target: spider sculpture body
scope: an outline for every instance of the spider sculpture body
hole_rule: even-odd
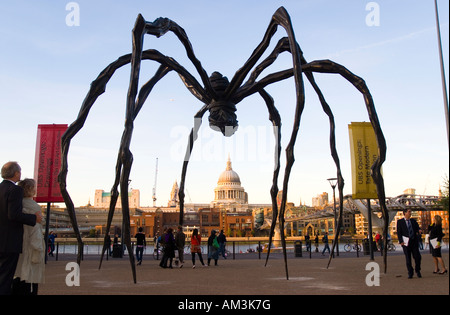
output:
[[[370,120],[377,136],[379,155],[372,167],[372,175],[376,184],[381,207],[385,220],[385,237],[387,232],[387,209],[385,205],[384,184],[380,170],[386,156],[386,145],[371,95],[363,79],[355,75],[344,67],[332,61],[326,60],[307,62],[296,40],[290,18],[285,8],[280,7],[273,15],[263,38],[243,67],[238,70],[230,81],[216,71],[209,77],[196,57],[185,31],[173,21],[167,18],[159,18],[152,22],[146,22],[142,16],[138,15],[133,31],[133,47],[132,54],[122,56],[105,68],[91,85],[89,92],[84,100],[77,118],[69,127],[62,139],[62,164],[59,176],[60,188],[66,204],[78,242],[78,263],[81,263],[82,241],[78,228],[73,203],[66,187],[66,181],[68,170],[68,153],[71,140],[83,126],[91,108],[99,96],[105,92],[106,85],[117,69],[131,63],[131,74],[127,99],[125,125],[117,158],[115,181],[111,190],[111,199],[106,230],[108,235],[115,207],[120,191],[128,191],[129,177],[133,159],[130,147],[134,121],[154,86],[170,71],[176,71],[188,90],[204,105],[194,116],[196,123],[190,132],[186,154],[183,164],[179,191],[180,209],[179,224],[183,225],[185,178],[190,155],[204,114],[209,111],[209,127],[222,132],[224,136],[232,136],[237,128],[236,105],[245,98],[256,93],[260,95],[265,103],[275,131],[275,163],[271,193],[273,215],[266,264],[270,254],[270,247],[277,221],[280,228],[287,280],[288,273],[284,227],[284,217],[290,173],[294,162],[294,149],[305,101],[303,73],[319,97],[324,112],[328,115],[330,124],[330,142],[331,154],[336,164],[340,204],[339,209],[339,219],[342,215],[344,179],[341,174],[340,164],[335,144],[335,126],[333,114],[314,78],[313,73],[333,73],[341,75],[362,93]],[[281,119],[273,99],[266,91],[264,87],[294,76],[296,95],[294,122],[290,140],[286,148],[286,165],[284,174],[282,199],[280,209],[277,204],[278,180],[280,169],[281,139],[280,129]],[[153,49],[143,51],[144,35],[149,34],[159,38],[168,32],[173,32],[184,46],[188,57],[195,67],[201,79],[202,85],[188,71],[172,58],[168,57]],[[124,226],[123,239],[129,253],[134,282],[136,282],[136,271],[131,246],[129,204],[127,194],[121,194],[121,200]],[[283,51],[292,55],[293,68],[270,74],[258,80],[259,75],[276,60]],[[142,60],[153,60],[161,65],[151,79],[138,89],[140,68]],[[256,65],[259,60],[268,47],[279,26],[286,30],[287,36],[280,39],[269,56]],[[99,269],[106,249],[104,245]],[[250,74],[248,80],[244,83],[245,78]]]

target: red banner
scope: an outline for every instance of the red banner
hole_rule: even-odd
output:
[[[38,125],[36,149],[34,178],[37,184],[37,195],[34,200],[37,202],[64,202],[63,198],[61,195],[57,177],[61,166],[61,138],[68,127],[67,125],[62,125],[52,124],[50,125]]]

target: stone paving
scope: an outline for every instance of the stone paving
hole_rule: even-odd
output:
[[[315,254],[312,260],[305,252],[301,258],[290,254],[288,260],[289,280],[286,280],[284,261],[281,254],[273,254],[265,268],[265,253],[259,260],[257,254],[244,256],[237,255],[237,259],[219,260],[218,266],[201,267],[197,257],[197,266],[193,270],[190,255],[186,255],[186,260],[183,268],[163,269],[158,266],[159,262],[146,255],[141,266],[136,266],[137,274],[137,284],[133,282],[130,264],[128,257],[105,260],[99,271],[99,257],[95,255],[87,257],[80,265],[80,286],[66,286],[66,278],[71,279],[73,269],[66,270],[67,263],[76,261],[75,257],[60,255],[58,261],[50,259],[46,266],[46,283],[39,286],[39,295],[192,295],[306,295],[371,295],[375,294],[386,295],[449,295],[449,275],[436,275],[432,273],[434,267],[431,255],[427,252],[422,252],[422,278],[408,279],[404,257],[400,252],[388,257],[388,272],[384,275],[382,256],[376,255],[374,261],[380,268],[379,286],[368,286],[366,280],[376,285],[373,266],[367,265],[370,261],[368,256],[359,257],[344,255],[333,259],[329,269],[326,269],[329,257]],[[449,268],[449,256],[447,250],[442,254],[447,268]]]

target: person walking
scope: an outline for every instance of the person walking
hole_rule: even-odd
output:
[[[167,256],[164,255],[166,238],[167,232],[167,227],[164,227],[163,232],[159,238],[158,239],[158,244],[161,249],[162,257],[159,265],[163,268],[166,268],[167,264]]]
[[[114,234],[113,243],[113,252],[112,257],[115,258],[122,258],[123,254],[122,251],[122,247],[120,243],[119,242],[119,234],[115,233],[117,234]]]
[[[172,269],[173,258],[175,257],[175,247],[176,247],[174,238],[173,233],[173,229],[168,227],[167,231],[164,236],[165,236],[164,249],[164,253],[160,265],[163,268],[168,268]],[[169,260],[169,266],[166,265]]]
[[[322,252],[322,256],[324,256],[325,251],[328,250],[329,255],[331,252],[329,245],[328,232],[325,232],[324,237],[323,235],[322,241],[324,244],[324,248]]]
[[[112,256],[111,245],[111,238],[109,234],[107,236],[106,234],[105,243],[106,251],[107,255]]]
[[[226,242],[226,237],[223,230],[221,230],[217,238],[219,245],[219,255],[223,255],[221,256],[225,259],[227,259],[225,252]]]
[[[311,249],[311,246],[309,233],[308,232],[305,236],[305,239],[306,249],[308,253]]]
[[[27,214],[22,212],[23,208],[23,189],[15,184],[20,180],[21,174],[21,168],[17,162],[7,162],[1,169],[1,175],[4,180],[0,184],[0,295],[10,295],[14,274],[18,263],[19,255],[22,251],[23,241],[23,224],[32,226],[42,222],[42,216],[40,213],[34,214]]]
[[[38,284],[45,282],[45,244],[42,224],[37,224],[33,227],[29,226],[24,226],[23,243],[23,250],[19,257],[12,288],[12,295],[38,295]],[[32,214],[41,213],[41,207],[32,199],[36,194],[36,182],[32,179],[24,179],[17,184],[24,190],[23,209],[23,213]]]
[[[175,236],[175,241],[176,247],[178,252],[179,268],[182,268],[184,263],[184,249],[186,240],[186,236],[183,232],[183,230],[182,226],[178,226],[177,232]]]
[[[210,266],[211,259],[214,259],[215,265],[216,267],[218,264],[219,248],[220,246],[217,239],[216,232],[217,231],[213,230],[212,229],[210,237],[208,239],[208,266]]]
[[[319,252],[319,236],[320,235],[316,234],[314,242],[315,242],[315,252]]]
[[[430,225],[428,229],[429,235],[429,241],[432,255],[435,267],[433,274],[446,274],[447,272],[444,261],[443,262],[441,251],[442,237],[443,239],[444,234],[442,230],[442,219],[438,214],[434,218],[434,223]],[[439,269],[439,263],[442,267],[442,270]]]
[[[191,268],[195,269],[195,254],[197,254],[202,265],[205,266],[202,256],[201,249],[201,237],[198,232],[198,229],[194,229],[191,238],[191,252],[193,267]]]
[[[414,259],[415,263],[415,270],[418,277],[421,278],[421,255],[419,249],[419,239],[421,232],[421,230],[416,220],[411,217],[412,213],[410,208],[403,211],[405,217],[397,221],[397,230],[398,238],[399,242],[402,247],[405,256],[409,279],[413,278],[414,270],[412,265],[411,254]]]
[[[375,241],[377,245],[378,250],[381,252],[383,251],[383,246],[382,237],[380,233],[378,231],[375,236]]]
[[[138,232],[135,236],[136,240],[136,255],[137,265],[141,265],[142,263],[143,257],[143,253],[144,249],[146,246],[146,240],[145,235],[143,232],[143,228],[141,227],[139,227]]]
[[[55,244],[55,238],[57,238],[57,234],[54,233],[54,231],[51,231],[48,237],[49,249],[49,256],[53,257],[54,256]]]

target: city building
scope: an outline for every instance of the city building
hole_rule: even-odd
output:
[[[249,204],[247,193],[242,185],[239,175],[232,167],[231,160],[229,156],[225,168],[219,175],[217,185],[214,189],[214,199],[209,203],[185,203],[183,227],[185,234],[189,237],[194,229],[198,229],[202,237],[208,237],[213,229],[217,231],[223,230],[227,236],[241,237],[258,236],[268,236],[273,215],[272,204]],[[150,237],[161,235],[166,227],[176,229],[179,222],[179,186],[175,180],[166,206],[154,207],[140,207],[140,191],[134,188],[128,193],[130,212],[130,223],[132,237],[136,234],[139,227],[143,228],[146,235]],[[313,207],[301,205],[297,207],[292,203],[286,201],[285,218],[285,235],[289,237],[322,234],[326,232],[334,234],[335,223],[333,213],[333,206],[328,203],[328,193],[324,192],[313,199]],[[95,191],[94,206],[90,204],[75,209],[79,228],[83,235],[98,236],[103,236],[105,232],[111,198],[111,194],[99,189]],[[350,236],[366,236],[368,232],[368,223],[365,217],[359,213],[344,213],[341,233]],[[63,236],[74,235],[66,208],[51,207],[50,227]],[[413,216],[418,222],[425,234],[435,215],[440,215],[443,219],[443,232],[448,236],[449,230],[448,213],[441,211],[413,211]],[[123,228],[121,204],[121,200],[119,196],[113,218],[110,233],[120,235]],[[396,221],[404,216],[400,210],[390,225],[389,234],[396,239]],[[415,189],[409,188],[404,191],[402,196],[415,195]],[[279,191],[276,202],[279,209],[281,205],[282,191]]]
[[[328,198],[328,193],[326,192],[321,193],[323,194],[317,195],[317,197],[312,198],[312,206],[315,207],[323,207],[327,205],[329,203]]]
[[[171,207],[178,207],[179,205],[179,188],[177,182],[178,181],[175,181],[172,188],[170,195],[170,198],[168,202],[168,206]]]
[[[94,204],[94,208],[109,208],[111,199],[111,194],[110,192],[106,192],[103,190],[96,190],[95,193]],[[128,194],[129,206],[129,208],[139,208],[140,206],[140,191],[136,189],[132,189]],[[116,208],[120,208],[122,207],[120,193],[117,201]]]
[[[215,198],[211,203],[211,207],[225,209],[232,212],[237,212],[246,211],[248,208],[248,195],[245,191],[241,184],[240,178],[238,174],[232,169],[232,165],[230,157],[228,157],[226,168],[220,175],[217,184],[217,186],[214,190]]]
[[[238,213],[228,213],[222,217],[224,217],[224,223],[221,229],[223,230],[226,235],[234,237],[238,237],[253,236],[252,232],[254,229],[254,218],[250,212],[250,214]]]
[[[191,203],[185,204],[184,221],[183,227],[186,235],[191,235],[193,229],[197,228],[203,237],[208,237],[213,229],[217,231],[223,230],[229,236],[251,236],[255,226],[254,219],[252,214],[255,209],[262,210],[272,206],[264,204],[248,204],[248,196],[241,184],[240,176],[233,169],[230,157],[228,157],[226,168],[219,176],[216,187],[214,190],[214,200],[207,204],[201,204]],[[173,185],[169,201],[167,207],[139,207],[143,212],[140,216],[132,218],[131,230],[133,234],[141,224],[145,233],[151,236],[160,235],[164,228],[170,227],[174,228],[178,225],[179,215],[178,185],[175,181]]]

